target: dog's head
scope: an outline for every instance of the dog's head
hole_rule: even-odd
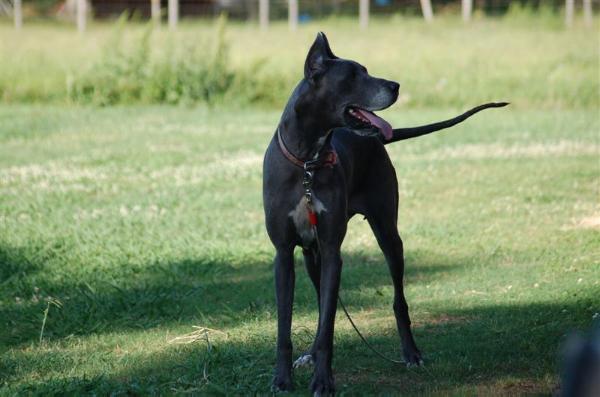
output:
[[[389,123],[372,112],[384,109],[390,106],[397,100],[399,91],[399,84],[395,82],[370,76],[366,68],[360,64],[356,62],[339,58],[333,54],[325,34],[319,33],[309,51],[305,63],[304,69],[305,79],[309,85],[302,102],[310,105],[312,109],[318,109],[317,117],[322,118],[322,124],[332,127],[347,127],[362,135],[375,135],[381,133],[387,139],[392,138],[392,128]]]

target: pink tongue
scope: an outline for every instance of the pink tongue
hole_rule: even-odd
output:
[[[385,120],[379,117],[373,113],[362,109],[354,109],[357,111],[364,117],[368,119],[371,123],[378,128],[384,136],[386,140],[390,140],[392,138],[393,134],[392,128],[390,124]]]

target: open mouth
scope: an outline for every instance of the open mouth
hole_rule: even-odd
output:
[[[392,127],[387,121],[370,111],[355,106],[351,106],[346,109],[346,113],[349,119],[351,128],[360,130],[369,129],[374,129],[380,132],[384,136],[386,140],[390,140],[393,135]]]

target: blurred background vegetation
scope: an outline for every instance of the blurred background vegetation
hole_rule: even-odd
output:
[[[91,1],[92,14],[99,13],[83,35],[76,34],[69,19],[57,18],[70,4],[47,0],[38,0],[24,3],[26,21],[23,29],[15,31],[7,17],[0,25],[0,100],[5,103],[70,103],[104,105],[145,103],[150,104],[232,103],[280,108],[301,75],[303,58],[317,29],[325,28],[339,56],[355,59],[369,66],[372,73],[400,81],[403,87],[399,105],[410,107],[462,107],[486,100],[505,99],[526,108],[598,108],[598,36],[582,26],[565,27],[562,3],[554,1],[476,1],[472,20],[467,24],[460,20],[460,1],[435,2],[436,20],[426,25],[418,15],[418,2],[374,2],[369,30],[358,30],[357,3],[301,1],[298,32],[289,31],[284,14],[286,2],[274,2],[271,6],[269,31],[258,31],[255,3],[182,2],[180,10],[183,20],[174,31],[147,21],[150,1],[114,2]],[[193,19],[198,14],[211,18]]]
[[[258,0],[179,0],[181,15],[191,17],[214,17],[225,11],[234,19],[245,20],[258,18]],[[474,6],[478,14],[492,16],[505,15],[512,12],[515,8],[524,8],[534,12],[548,12],[557,14],[562,12],[564,1],[558,0],[474,0]],[[124,12],[131,18],[145,18],[151,16],[151,0],[87,0],[95,18],[109,18],[120,15]],[[334,15],[356,16],[359,6],[359,2],[348,0],[300,0],[301,17],[304,21]],[[370,12],[375,15],[389,15],[390,13],[408,15],[421,15],[419,0],[374,0]],[[77,0],[25,0],[23,6],[28,17],[55,17]],[[462,2],[454,0],[436,0],[434,4],[436,13],[447,14],[460,10]],[[270,4],[270,18],[275,19],[285,19],[287,15],[288,0],[272,0]],[[163,11],[168,7],[168,0],[158,0]],[[13,0],[3,0],[8,3]]]

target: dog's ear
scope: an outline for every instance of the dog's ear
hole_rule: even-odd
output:
[[[327,60],[338,59],[333,53],[329,45],[327,38],[323,32],[319,32],[307,55],[304,70],[305,78],[310,81],[314,81],[314,78],[325,70]]]

